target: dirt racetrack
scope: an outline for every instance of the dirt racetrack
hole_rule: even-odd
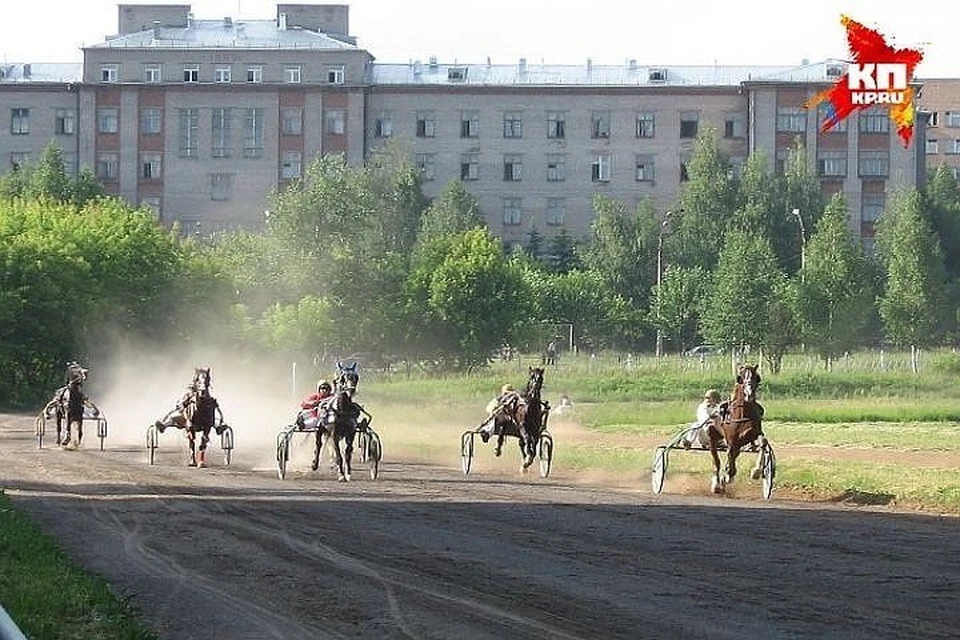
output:
[[[84,451],[37,450],[31,417],[4,415],[0,417],[0,485],[84,566],[105,576],[121,596],[130,596],[151,626],[169,639],[478,638],[504,639],[587,638],[957,638],[960,634],[960,524],[956,518],[900,513],[885,509],[758,499],[757,492],[743,490],[736,498],[650,493],[647,470],[637,470],[642,482],[623,484],[596,477],[586,481],[560,469],[548,480],[517,474],[514,444],[501,460],[480,444],[474,472],[463,477],[456,458],[459,431],[448,432],[451,456],[439,461],[391,450],[391,431],[382,427],[387,456],[379,480],[372,480],[359,468],[350,484],[337,483],[331,472],[310,473],[303,458],[308,446],[298,441],[292,473],[280,481],[271,463],[273,429],[255,445],[239,430],[233,464],[226,468],[215,444],[208,470],[184,467],[179,436],[165,433],[158,465],[148,467],[139,439],[110,436],[102,454],[89,434]]]

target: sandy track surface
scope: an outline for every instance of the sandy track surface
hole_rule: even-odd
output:
[[[752,486],[732,498],[650,493],[647,470],[636,472],[643,482],[579,477],[560,468],[548,480],[516,472],[514,444],[500,460],[479,444],[475,471],[463,477],[456,457],[458,433],[449,433],[451,457],[432,461],[391,451],[391,432],[383,432],[387,455],[380,478],[374,482],[359,468],[350,484],[337,483],[330,471],[308,472],[306,443],[297,442],[292,472],[281,482],[271,464],[270,433],[253,452],[239,432],[233,464],[227,468],[214,445],[209,469],[186,468],[177,434],[164,434],[158,465],[148,466],[142,446],[107,441],[107,451],[98,452],[94,438],[78,453],[36,447],[31,418],[5,415],[0,416],[0,485],[83,565],[105,576],[120,595],[128,596],[165,639],[469,638],[955,638],[960,630],[960,531],[957,518],[778,500],[763,503]],[[555,432],[558,449],[567,435],[560,427]]]

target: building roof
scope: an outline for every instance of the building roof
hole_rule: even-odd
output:
[[[275,20],[257,20],[235,21],[224,19],[220,20],[193,20],[187,27],[159,27],[125,35],[109,37],[103,42],[87,47],[91,49],[134,48],[166,48],[212,49],[235,48],[241,49],[360,50],[351,37],[321,33],[298,27],[280,28]]]
[[[65,83],[80,82],[82,78],[82,63],[18,63],[16,64],[0,64],[0,83],[4,84],[11,83]]]
[[[624,65],[566,65],[528,64],[522,58],[517,65],[489,64],[443,64],[432,59],[427,63],[412,61],[406,64],[376,63],[370,65],[368,81],[373,85],[506,85],[552,86],[556,85],[587,86],[615,86],[732,87],[748,81],[769,82],[828,82],[835,78],[828,74],[828,68],[837,64],[832,61],[796,66],[755,65],[751,66],[722,65],[706,66],[659,66],[641,65],[632,60]]]

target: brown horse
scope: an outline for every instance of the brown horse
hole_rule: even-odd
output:
[[[757,391],[761,378],[757,370],[757,365],[740,365],[738,369],[737,381],[732,391],[730,400],[722,406],[720,412],[709,425],[710,450],[714,464],[714,474],[711,481],[711,490],[715,493],[723,493],[727,483],[731,483],[737,473],[736,460],[743,447],[752,445],[763,437],[762,426],[763,409],[756,399]],[[722,445],[726,448],[726,461],[723,476],[720,472],[721,463],[718,451]],[[759,455],[758,465],[750,474],[755,478],[759,477]]]
[[[317,470],[320,463],[321,453],[325,442],[332,446],[331,450],[338,473],[338,480],[342,482],[350,481],[352,472],[352,457],[355,437],[363,408],[353,400],[357,389],[359,380],[358,365],[354,362],[347,365],[337,362],[338,375],[334,380],[334,393],[329,400],[325,400],[320,410],[321,420],[316,433],[316,441],[312,469]]]
[[[527,385],[523,393],[514,393],[503,401],[500,409],[495,416],[495,431],[498,435],[495,453],[499,456],[505,435],[518,436],[522,457],[521,472],[525,472],[536,458],[537,446],[544,428],[544,405],[541,396],[544,379],[544,367],[530,367]]]
[[[186,392],[175,408],[161,420],[156,421],[155,425],[161,434],[168,426],[186,431],[190,456],[188,466],[206,467],[205,453],[210,439],[210,432],[213,428],[219,436],[226,427],[218,401],[211,394],[210,388],[212,384],[210,367],[195,368],[194,377]],[[201,436],[198,450],[196,440],[197,433]]]

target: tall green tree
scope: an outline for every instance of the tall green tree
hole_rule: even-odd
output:
[[[922,205],[939,240],[944,258],[944,264],[947,278],[952,281],[960,279],[960,188],[951,168],[942,163],[930,177],[925,190]]]
[[[660,287],[655,287],[653,306],[649,314],[651,324],[660,329],[665,339],[673,343],[680,354],[693,343],[696,337],[698,325],[699,308],[706,291],[706,275],[700,267],[683,267],[676,264],[665,269]]]
[[[582,268],[582,263],[577,250],[578,244],[565,227],[561,227],[558,233],[551,237],[547,244],[546,263],[551,272],[561,274],[570,272]]]
[[[837,357],[861,343],[872,314],[873,292],[869,277],[869,268],[860,245],[849,229],[846,202],[841,194],[836,194],[831,200],[806,246],[804,267],[797,277],[796,311],[805,343],[819,354],[828,370]]]
[[[943,292],[945,283],[945,273],[940,245],[922,213],[919,192],[901,190],[896,193],[878,221],[876,240],[877,252],[886,273],[884,290],[877,303],[887,337],[894,344],[911,347],[913,371],[918,371],[917,348],[937,344],[942,336],[946,317]]]
[[[824,203],[819,179],[811,167],[811,162],[799,136],[791,148],[785,161],[780,190],[782,204],[774,206],[774,213],[778,214],[774,227],[774,248],[781,262],[786,268],[787,273],[796,273],[801,267],[801,249],[806,239],[813,232],[824,209]]]
[[[644,200],[635,211],[629,211],[622,203],[598,194],[593,203],[596,216],[592,224],[591,235],[582,253],[582,261],[585,268],[599,274],[608,285],[610,290],[621,296],[638,310],[647,306],[652,285],[655,280],[658,222],[657,215],[650,200]]]

